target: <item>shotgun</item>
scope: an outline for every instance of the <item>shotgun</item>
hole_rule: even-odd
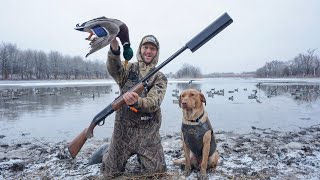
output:
[[[216,35],[224,29],[233,22],[230,16],[226,12],[221,16],[188,42],[180,49],[171,56],[165,61],[151,71],[134,86],[128,91],[133,92],[131,91],[141,94],[144,89],[147,85],[147,80],[163,67],[166,65],[185,50],[190,49],[192,53],[194,52]],[[88,139],[93,137],[93,131],[96,125],[100,125],[100,123],[104,124],[105,118],[121,107],[126,104],[122,96],[122,95],[118,97],[109,105],[95,116],[92,121],[88,128],[84,129],[75,139],[68,144],[68,149],[72,158],[75,158],[78,153],[86,141]]]

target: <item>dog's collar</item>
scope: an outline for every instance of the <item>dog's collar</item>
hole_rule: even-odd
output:
[[[203,112],[199,117],[194,120],[190,120],[190,122],[199,122],[199,120],[203,117],[204,113],[204,110]]]

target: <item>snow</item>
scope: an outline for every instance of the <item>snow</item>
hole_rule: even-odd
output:
[[[220,158],[218,168],[212,173],[208,173],[210,179],[231,179],[236,177],[246,179],[320,179],[320,174],[319,170],[320,166],[320,125],[318,125],[288,133],[275,131],[270,131],[257,128],[246,134],[238,134],[227,132],[217,132],[216,136]],[[72,159],[68,153],[66,141],[55,143],[34,141],[25,143],[20,145],[13,144],[6,146],[0,143],[0,179],[17,179],[23,177],[27,179],[87,179],[101,179],[99,164],[89,166],[86,164],[88,157],[107,141],[95,140],[88,141],[75,159]],[[198,174],[196,170],[188,177],[185,177],[183,169],[173,164],[173,160],[183,157],[183,151],[181,147],[180,132],[172,136],[163,136],[162,139],[168,171],[162,179],[196,179]],[[128,160],[126,171],[127,172],[138,164],[134,156]],[[268,131],[267,135],[264,133]]]

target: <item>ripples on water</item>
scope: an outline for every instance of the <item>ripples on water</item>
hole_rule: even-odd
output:
[[[183,89],[193,88],[201,90],[207,101],[206,108],[215,131],[236,131],[240,133],[251,131],[251,127],[270,128],[281,131],[287,131],[302,127],[318,124],[320,112],[319,101],[320,92],[318,81],[291,81],[247,79],[203,79],[205,80],[191,82],[187,81],[169,81],[166,96],[162,105],[163,122],[161,129],[161,134],[172,134],[180,131],[182,115],[177,103],[179,94]],[[16,82],[10,86],[10,82],[0,83],[0,135],[7,136],[1,140],[11,141],[21,139],[21,136],[38,140],[47,139],[54,141],[71,140],[81,131],[89,125],[93,117],[117,97],[118,89],[117,85],[108,81],[82,81],[78,82],[72,81],[64,81],[63,84],[55,82],[45,84],[37,82],[22,85]],[[114,120],[114,113],[107,118],[104,126],[97,127],[94,133],[97,138],[111,137]]]

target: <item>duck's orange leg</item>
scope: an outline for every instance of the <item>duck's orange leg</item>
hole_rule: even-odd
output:
[[[91,37],[93,36],[93,32],[91,31],[90,30],[89,36],[86,38],[84,39],[87,40],[91,41]]]

